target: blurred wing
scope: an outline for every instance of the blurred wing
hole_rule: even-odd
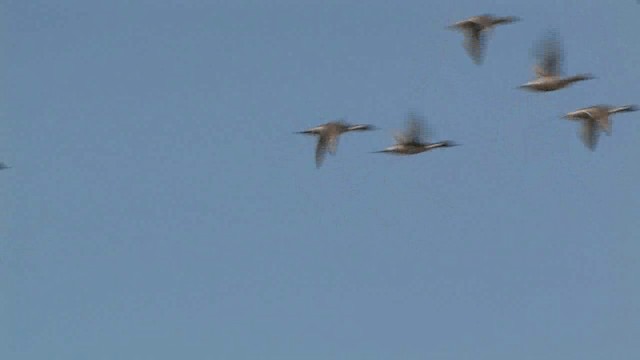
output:
[[[326,152],[327,152],[328,138],[326,135],[323,134],[319,136],[316,148],[315,158],[316,162],[316,167],[319,168],[322,164],[324,160]]]
[[[606,135],[611,135],[611,124],[607,115],[600,117],[597,120],[599,128],[600,128],[606,132],[608,134]]]
[[[407,128],[406,132],[404,136],[406,140],[411,143],[422,143],[424,137],[424,133],[423,120],[416,115],[415,114],[411,114],[408,120]]]
[[[397,133],[393,135],[393,136],[397,144],[405,144],[410,142],[410,139],[408,139],[405,133]]]
[[[537,64],[537,65],[534,66],[534,70],[536,77],[541,78],[539,77],[544,77],[549,75],[542,66]]]
[[[562,72],[562,64],[563,54],[559,36],[554,32],[550,32],[547,36],[540,41],[535,51],[538,58],[538,65],[535,72],[540,76],[560,75]]]
[[[467,29],[465,32],[465,43],[464,45],[467,52],[476,64],[482,64],[486,35],[484,34],[478,29],[472,28],[474,29]]]
[[[594,151],[597,144],[599,134],[595,121],[584,121],[582,129],[581,136],[583,142],[590,150]]]
[[[328,142],[327,146],[329,154],[335,155],[337,150],[339,136],[330,136]]]

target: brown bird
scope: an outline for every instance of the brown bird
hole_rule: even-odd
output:
[[[580,109],[569,113],[564,116],[565,119],[574,120],[583,122],[582,127],[581,138],[586,147],[593,151],[596,147],[600,131],[605,131],[607,135],[611,135],[611,124],[608,116],[621,112],[628,112],[637,111],[638,107],[634,105],[630,105],[615,107],[607,105],[597,105],[591,107]]]
[[[412,114],[407,121],[407,129],[404,133],[400,133],[395,135],[396,144],[380,151],[376,151],[375,153],[389,153],[399,155],[411,155],[431,150],[442,147],[449,147],[456,146],[459,145],[451,141],[442,141],[434,143],[429,142],[429,133],[425,133],[425,128],[424,121]]]
[[[482,63],[484,55],[484,49],[486,46],[486,38],[491,30],[498,25],[509,24],[520,20],[520,18],[511,16],[507,17],[496,17],[489,14],[484,14],[486,15],[474,16],[462,21],[460,21],[448,27],[449,29],[463,31],[465,38],[464,47],[474,62],[478,65]]]
[[[559,90],[579,81],[594,79],[593,75],[587,74],[581,74],[567,77],[563,76],[562,65],[564,59],[562,46],[558,37],[555,32],[551,32],[537,44],[536,55],[539,59],[537,64],[534,67],[536,78],[520,86],[523,89],[539,92],[545,92]]]
[[[335,155],[337,148],[339,136],[344,133],[352,131],[362,131],[375,129],[375,127],[371,125],[354,125],[348,124],[341,120],[337,121],[333,121],[304,131],[302,131],[296,133],[318,136],[318,140],[315,153],[316,167],[318,168],[321,166],[327,151],[331,154]]]

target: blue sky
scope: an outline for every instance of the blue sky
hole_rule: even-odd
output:
[[[634,0],[614,1],[430,1],[30,1],[3,1],[0,160],[14,167],[0,173],[0,359],[487,359],[636,359],[640,353],[639,219],[640,215],[640,113],[615,116],[612,137],[602,136],[595,152],[589,152],[577,138],[578,124],[560,119],[561,114],[597,103],[639,103],[640,7]],[[537,95],[514,89],[532,78],[531,45],[551,27],[563,36],[567,73],[593,73],[598,78],[558,92]],[[392,131],[403,128],[408,111],[423,113],[435,133],[434,140],[449,139],[465,145],[404,158],[368,153],[392,145]],[[520,16],[524,21],[497,29],[491,37],[483,66],[475,66],[463,50],[461,34],[444,29],[452,22],[480,13]],[[320,170],[314,168],[314,139],[292,133],[339,117],[380,127],[379,131],[343,135],[336,156],[329,156]]]

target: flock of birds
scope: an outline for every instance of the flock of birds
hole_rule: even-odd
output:
[[[571,76],[565,76],[562,71],[563,51],[556,33],[552,32],[539,42],[535,51],[538,60],[534,67],[535,78],[519,87],[523,89],[536,92],[548,92],[563,89],[577,82],[594,79],[591,74],[579,74]],[[469,55],[476,64],[480,65],[483,59],[487,38],[492,30],[499,25],[510,24],[521,20],[515,16],[499,17],[487,14],[472,17],[449,26],[449,29],[460,31],[465,35],[464,46]],[[582,122],[581,138],[587,148],[594,151],[600,132],[604,131],[607,135],[611,135],[611,124],[609,117],[614,114],[639,110],[637,106],[633,105],[620,106],[596,105],[567,113],[563,118]],[[404,132],[394,135],[396,144],[375,153],[387,153],[401,155],[410,155],[420,153],[438,148],[458,145],[451,141],[429,142],[428,137],[424,136],[424,122],[415,115],[409,115],[407,128]],[[317,168],[321,166],[327,152],[335,156],[339,136],[344,133],[352,131],[363,131],[376,129],[371,125],[354,125],[338,120],[314,127],[297,133],[318,136],[315,157]]]
[[[519,87],[523,89],[538,92],[548,92],[563,89],[577,82],[594,79],[591,74],[579,74],[571,76],[565,76],[562,71],[563,52],[556,34],[552,33],[540,41],[536,50],[538,61],[534,66],[535,78]],[[492,30],[497,26],[517,22],[521,19],[513,16],[501,17],[486,14],[473,17],[460,21],[447,28],[454,30],[461,31],[465,37],[464,46],[469,55],[476,64],[480,65],[483,59],[487,38]],[[563,118],[582,122],[581,138],[585,145],[591,150],[595,149],[600,132],[611,135],[611,127],[610,116],[620,112],[629,112],[638,110],[638,106],[632,105],[620,106],[596,105],[567,113]],[[414,114],[409,116],[407,128],[404,132],[394,135],[396,144],[374,153],[388,153],[400,155],[412,155],[439,148],[458,146],[454,141],[448,141],[430,142],[424,131],[424,122]],[[318,136],[315,154],[315,161],[318,168],[322,165],[327,152],[335,156],[339,136],[347,132],[372,130],[376,128],[371,125],[352,125],[338,119],[297,133]],[[0,170],[11,168],[0,161]]]

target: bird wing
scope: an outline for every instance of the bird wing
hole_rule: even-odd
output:
[[[329,153],[333,155],[335,155],[337,150],[339,136],[336,134],[337,135],[329,136],[328,135],[328,139],[329,137],[327,147]]]
[[[486,42],[486,36],[477,26],[472,28],[465,28],[465,42],[464,46],[467,52],[476,64],[480,64],[482,62],[485,44]]]
[[[537,78],[546,77],[544,76],[548,76],[551,74],[548,74],[545,70],[540,64],[536,64],[534,67],[534,71]]]
[[[584,144],[591,150],[595,150],[596,145],[598,140],[599,134],[595,121],[584,121],[582,128],[581,137]]]
[[[563,54],[561,44],[557,34],[554,32],[550,32],[547,36],[540,41],[534,51],[539,60],[535,69],[537,77],[546,76],[559,76],[562,72],[562,66]]]
[[[404,136],[408,143],[419,144],[423,142],[425,137],[424,128],[424,121],[414,114],[411,114],[408,120],[407,129]]]
[[[328,136],[325,134],[320,134],[318,140],[315,153],[316,167],[319,168],[322,164],[324,160],[327,150],[328,140]]]
[[[401,132],[397,132],[399,133],[395,133],[393,136],[397,144],[405,144],[410,142],[410,139],[408,139],[406,134]]]
[[[604,115],[596,119],[598,127],[603,130],[608,134],[606,135],[611,135],[611,123],[608,115]]]

